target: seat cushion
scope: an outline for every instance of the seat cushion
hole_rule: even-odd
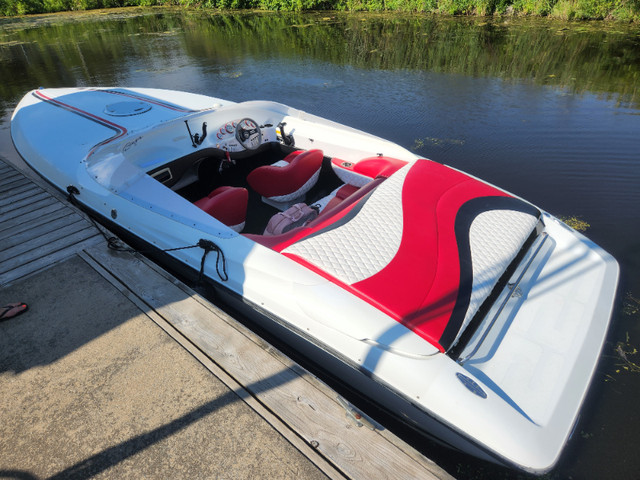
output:
[[[284,202],[304,195],[317,182],[323,158],[323,151],[315,150],[293,152],[282,160],[272,165],[258,167],[247,176],[247,181],[251,188],[264,197],[280,202]]]
[[[329,224],[318,219],[317,228],[301,229],[305,236],[283,246],[282,253],[331,280],[388,314],[443,351],[449,349],[457,340],[536,228],[540,213],[535,207],[504,192],[452,169],[426,160],[418,160],[415,164],[402,168],[360,201],[344,209],[339,219]]]
[[[334,172],[344,183],[353,185],[357,187],[362,187],[373,179],[379,177],[388,177],[407,164],[405,161],[389,157],[380,156],[365,158],[356,162],[344,161],[337,158],[333,158],[331,164]]]
[[[197,206],[221,222],[237,231],[241,230],[244,226],[246,216],[248,200],[248,192],[245,188],[228,186],[223,186],[215,189],[210,194],[194,203]]]

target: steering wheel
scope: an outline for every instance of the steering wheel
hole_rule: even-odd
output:
[[[236,130],[236,137],[239,143],[247,150],[256,150],[262,143],[262,132],[257,122],[249,118],[244,118],[237,123]]]

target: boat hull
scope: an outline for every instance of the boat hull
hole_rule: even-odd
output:
[[[166,265],[212,283],[226,301],[342,383],[416,429],[445,444],[478,457],[531,472],[542,473],[554,466],[573,430],[600,356],[615,301],[619,271],[616,261],[597,245],[543,211],[531,220],[529,204],[504,191],[448,167],[439,166],[385,140],[271,101],[237,103],[180,92],[140,89],[46,89],[28,93],[12,115],[13,142],[24,160],[39,174],[104,223],[159,258]],[[527,218],[527,228],[517,234],[524,239],[536,221],[531,240],[500,260],[508,268],[484,277],[494,282],[481,299],[470,299],[478,307],[461,322],[460,333],[440,343],[427,320],[418,328],[398,317],[403,302],[387,307],[380,302],[390,281],[383,277],[383,290],[367,290],[366,278],[351,282],[339,279],[340,274],[306,260],[303,251],[294,249],[305,240],[331,237],[342,224],[367,224],[371,210],[395,201],[400,213],[389,216],[389,225],[405,219],[410,207],[417,212],[430,177],[471,185],[479,192],[490,192],[491,200],[507,198],[522,211],[505,218],[490,212],[479,225],[508,224],[505,220]],[[368,184],[341,211],[324,216],[336,224],[304,230],[306,236],[270,244],[262,235],[239,234],[197,207],[182,193],[203,176],[202,165],[216,165],[203,171],[225,179],[225,168],[237,169],[260,158],[294,150],[291,141],[300,150],[322,149],[329,171],[335,160],[352,178],[359,161],[372,158],[394,170]],[[247,148],[234,128],[248,118],[262,129],[260,140]],[[397,264],[404,242],[402,238],[381,253]],[[480,244],[479,251],[493,254],[492,239]],[[397,275],[398,283],[413,278],[409,261],[406,278]],[[393,197],[395,191],[414,192],[407,198]],[[216,247],[211,251],[202,250],[203,240]],[[415,227],[406,223],[399,233]],[[513,241],[510,230],[502,238]]]

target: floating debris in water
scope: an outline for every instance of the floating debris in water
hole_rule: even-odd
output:
[[[615,353],[622,362],[618,362],[615,367],[618,367],[614,373],[621,373],[623,370],[628,372],[635,373],[640,372],[640,366],[629,358],[639,353],[636,347],[630,344],[630,340],[629,333],[627,332],[625,341],[618,341],[615,347]]]
[[[220,74],[222,77],[229,78],[238,78],[243,75],[243,73],[238,71],[233,71],[235,72],[224,72]]]
[[[585,232],[591,225],[577,216],[570,216],[566,217],[561,215],[557,217],[564,223],[575,230],[581,232]]]
[[[620,374],[625,372],[634,373],[640,373],[640,366],[635,357],[638,353],[638,348],[631,344],[629,332],[627,331],[625,335],[625,340],[618,341],[613,348],[613,352],[616,359],[615,368],[615,374]],[[623,301],[622,310],[622,314],[631,317],[635,320],[640,320],[640,299],[636,298],[631,292],[627,292]],[[605,382],[616,381],[615,377],[609,374],[606,374]]]
[[[425,147],[427,145],[429,145],[442,148],[448,145],[462,145],[466,142],[463,140],[442,138],[430,137],[423,138],[414,140],[414,145],[410,148],[415,151]]]
[[[640,299],[634,297],[631,292],[627,292],[624,299],[623,304],[622,310],[624,314],[630,316],[634,316],[640,314]]]

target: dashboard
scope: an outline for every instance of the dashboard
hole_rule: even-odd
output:
[[[277,140],[276,130],[271,124],[263,125],[259,125],[256,121],[249,118],[243,118],[226,122],[215,130],[211,141],[212,147],[228,152],[233,153],[256,150],[262,145],[268,143],[273,142]]]
[[[235,163],[236,159],[252,157],[275,143],[280,143],[278,128],[269,123],[262,125],[250,118],[238,118],[218,125],[207,133],[207,123],[185,122],[192,145],[196,149],[181,158],[176,158],[146,172],[152,177],[172,189],[179,189],[198,180],[198,166],[204,161],[212,161],[225,163],[225,167]]]

